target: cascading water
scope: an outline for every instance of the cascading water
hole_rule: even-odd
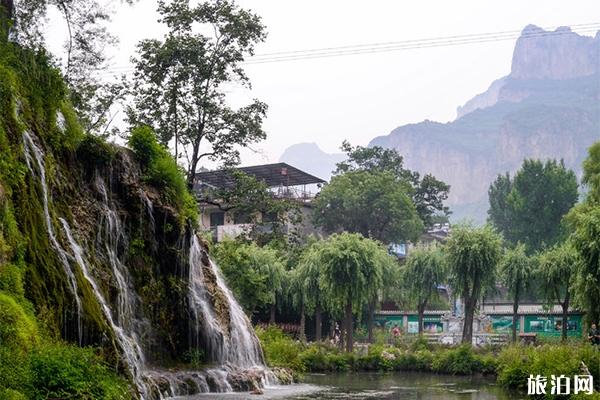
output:
[[[135,335],[121,327],[113,317],[113,313],[98,286],[94,278],[89,271],[88,264],[84,257],[83,250],[75,240],[72,235],[69,224],[63,218],[59,218],[72,251],[73,255],[85,278],[89,283],[105,317],[114,333],[119,345],[121,349],[132,378],[141,395],[143,400],[148,397],[148,389],[145,382],[143,373],[145,364],[145,359],[143,351]]]
[[[77,310],[77,326],[79,343],[82,344],[82,328],[81,324],[82,306],[81,298],[78,293],[78,287],[76,278],[71,266],[67,252],[62,247],[57,239],[49,212],[49,196],[47,184],[45,163],[43,152],[34,142],[28,131],[23,132],[23,140],[27,166],[32,176],[39,176],[42,194],[43,211],[48,235],[50,242],[62,264],[69,283],[69,287],[75,299]],[[34,160],[36,165],[34,169]]]
[[[100,196],[101,213],[96,236],[96,257],[104,255],[113,278],[113,286],[116,290],[116,300],[110,301],[101,290],[95,276],[95,264],[90,264],[83,248],[76,240],[67,221],[63,218],[58,218],[62,227],[62,237],[69,246],[69,251],[62,247],[52,222],[44,152],[29,133],[25,131],[23,138],[26,162],[31,175],[39,179],[42,190],[43,210],[49,242],[62,264],[77,306],[78,331],[80,343],[82,342],[82,301],[75,272],[77,267],[93,293],[103,315],[113,333],[127,368],[140,396],[144,400],[213,391],[251,390],[258,385],[267,385],[276,381],[270,371],[265,367],[261,347],[249,320],[225,283],[219,269],[206,255],[196,235],[192,233],[188,253],[188,299],[193,335],[193,346],[207,355],[214,366],[204,371],[168,372],[151,370],[147,368],[140,332],[145,323],[138,313],[139,303],[128,268],[123,259],[122,253],[128,246],[123,224],[109,190],[101,176],[95,175],[94,185]],[[140,189],[140,198],[148,215],[151,231],[156,231],[153,204],[144,192]]]

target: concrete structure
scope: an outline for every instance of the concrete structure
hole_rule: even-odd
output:
[[[203,194],[213,189],[230,189],[235,185],[231,170],[242,172],[265,183],[274,198],[292,200],[298,203],[301,216],[301,223],[287,221],[282,228],[284,233],[294,231],[301,235],[318,234],[319,232],[311,223],[312,208],[311,203],[321,186],[325,181],[285,163],[276,163],[247,167],[201,172],[196,174],[194,189],[200,199],[204,198]],[[250,216],[237,213],[235,209],[230,209],[218,199],[214,199],[211,203],[200,201],[201,227],[206,231],[210,231],[216,241],[221,241],[227,237],[233,238],[253,230],[268,232],[272,229],[273,223],[280,217],[261,213]]]

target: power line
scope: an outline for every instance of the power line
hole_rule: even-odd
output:
[[[534,38],[575,34],[571,31],[538,31],[521,33],[521,31],[506,31],[438,37],[425,39],[417,39],[342,46],[266,53],[254,56],[242,63],[246,65],[306,60],[365,54],[382,53],[418,49],[474,44],[511,40],[519,38]],[[115,66],[99,72],[101,76],[112,76],[131,72],[136,69],[131,66]],[[600,28],[600,22],[592,23],[570,25],[581,33],[593,33]]]

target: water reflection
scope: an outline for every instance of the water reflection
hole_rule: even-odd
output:
[[[208,398],[213,399],[266,399],[311,400],[315,399],[334,400],[344,399],[361,400],[383,399],[390,400],[510,400],[526,398],[514,393],[508,392],[497,386],[492,379],[479,377],[462,377],[443,375],[412,373],[403,373],[373,374],[369,373],[347,374],[306,374],[302,384],[269,389],[265,390],[265,395],[233,394],[213,394],[200,396],[196,399]]]

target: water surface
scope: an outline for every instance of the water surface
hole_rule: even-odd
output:
[[[508,392],[497,386],[493,379],[478,377],[462,377],[421,373],[405,372],[401,373],[366,373],[344,374],[306,374],[301,384],[265,389],[264,395],[251,395],[247,393],[207,394],[193,397],[188,399],[213,399],[217,400],[244,399],[251,399],[255,400],[264,399],[309,400],[317,399],[330,400],[348,399],[357,400],[372,400],[376,399],[395,400],[504,400],[525,399],[516,393]]]

